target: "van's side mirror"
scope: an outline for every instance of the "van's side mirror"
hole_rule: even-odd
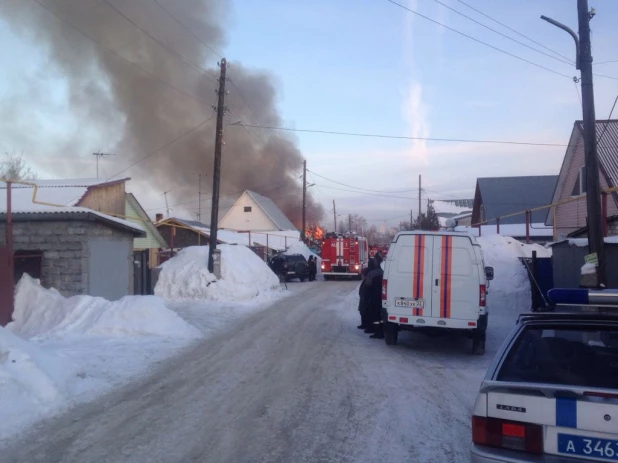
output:
[[[494,278],[494,268],[492,267],[485,267],[485,271],[486,279],[489,280],[493,280]]]

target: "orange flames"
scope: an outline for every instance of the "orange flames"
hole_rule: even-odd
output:
[[[305,233],[307,237],[308,238],[312,240],[317,241],[322,239],[324,235],[324,230],[316,224],[311,224],[308,228]]]

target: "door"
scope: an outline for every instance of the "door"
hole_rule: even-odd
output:
[[[88,241],[89,261],[88,267],[89,271],[89,295],[102,297],[108,300],[117,300],[129,294],[130,294],[130,274],[129,269],[132,264],[132,240],[108,239],[102,238],[100,239],[92,239]]]
[[[478,318],[480,281],[479,273],[473,254],[471,241],[466,237],[445,235],[445,236],[434,236],[433,253],[433,283],[431,316],[438,318],[447,318],[476,320]]]
[[[434,244],[434,237],[429,235],[403,235],[399,239],[397,244],[393,247],[392,260],[389,264],[388,279],[388,291],[390,302],[389,315],[406,316],[432,316],[432,285],[433,261],[432,256]]]

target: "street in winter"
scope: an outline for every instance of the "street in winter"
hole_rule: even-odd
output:
[[[0,103],[3,117],[0,126],[0,463],[348,463],[578,463],[618,461],[618,64],[615,0],[552,0],[520,2],[501,0],[256,1],[234,0],[14,0],[0,2]]]

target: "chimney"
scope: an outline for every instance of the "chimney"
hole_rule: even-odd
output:
[[[163,220],[163,214],[161,213],[157,213],[155,217],[155,223],[157,223]]]

